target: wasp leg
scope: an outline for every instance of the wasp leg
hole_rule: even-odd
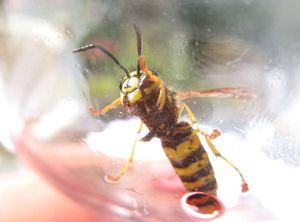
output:
[[[214,130],[212,134],[209,135],[202,130],[197,123],[197,120],[195,116],[191,110],[186,104],[182,104],[180,107],[178,116],[184,107],[185,108],[194,126],[195,123],[196,125],[196,130],[202,134],[204,136],[207,143],[210,148],[216,157],[220,157],[221,158],[231,166],[238,173],[241,178],[242,182],[241,187],[242,185],[242,192],[247,192],[249,189],[248,185],[244,178],[243,174],[241,172],[233,163],[220,153],[212,142],[211,139],[213,139],[220,135],[220,131],[218,130]]]
[[[136,146],[136,145],[139,140],[136,140],[134,143],[129,159],[127,162],[122,168],[117,176],[108,175],[104,178],[108,181],[111,182],[118,182],[121,178],[122,177],[125,175],[129,168],[129,167],[133,161],[134,153]]]
[[[166,98],[166,92],[165,87],[164,85],[160,83],[159,85],[160,89],[159,95],[157,101],[156,106],[157,106],[159,111],[161,111],[163,108],[165,104]]]
[[[151,132],[150,131],[147,135],[140,139],[135,140],[133,147],[131,151],[130,157],[129,158],[125,165],[124,165],[117,176],[107,175],[105,179],[111,182],[117,182],[125,175],[133,161],[134,153],[136,146],[137,142],[146,142],[151,140],[154,136],[155,135]],[[142,129],[143,123],[140,126],[138,131],[140,131]]]
[[[166,89],[164,84],[162,80],[160,79],[155,75],[146,67],[145,62],[145,58],[144,56],[140,56],[139,59],[139,63],[142,71],[147,74],[147,75],[153,82],[157,83],[160,89],[160,91],[157,99],[156,106],[157,106],[159,111],[161,111],[163,108],[165,104],[166,98]]]
[[[212,139],[214,139],[220,135],[221,135],[221,131],[215,128],[211,134],[208,134],[200,128],[200,127],[195,116],[190,108],[184,103],[180,105],[178,110],[177,117],[178,118],[183,110],[184,109],[186,109],[187,112],[190,119],[191,119],[193,126],[195,126],[196,127],[198,132],[199,132],[204,136],[207,138]]]
[[[102,115],[110,110],[114,109],[120,105],[121,103],[121,99],[119,98],[115,100],[110,104],[106,106],[100,110],[98,110],[94,107],[92,107],[91,106],[90,111],[93,115],[98,116]]]
[[[208,145],[216,157],[220,157],[221,158],[226,162],[238,173],[241,178],[242,182],[241,187],[242,185],[242,192],[247,192],[249,189],[247,182],[245,180],[243,175],[239,169],[229,160],[219,152],[215,146],[208,137],[205,137],[205,139]]]
[[[141,120],[140,125],[137,131],[137,134],[139,134],[142,130],[144,126],[144,124]]]

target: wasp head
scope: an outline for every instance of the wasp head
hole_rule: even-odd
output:
[[[125,76],[122,80],[121,78],[120,87],[120,89],[121,101],[123,105],[123,106],[127,107],[132,106],[132,105],[137,103],[143,96],[142,91],[140,88],[146,76],[145,74],[142,74],[137,71],[134,71],[130,73],[129,76]]]
[[[87,45],[83,47],[73,50],[74,53],[85,51],[92,49],[96,49],[102,52],[103,53],[115,62],[119,67],[121,69],[124,71],[125,75],[120,84],[121,95],[121,99],[123,106],[128,107],[134,104],[142,98],[142,92],[140,89],[141,82],[146,78],[146,75],[141,71],[140,64],[142,45],[141,33],[139,28],[137,25],[133,24],[136,33],[137,39],[137,49],[139,60],[138,58],[137,70],[130,73],[128,71],[116,58],[112,53],[102,46],[93,44]]]

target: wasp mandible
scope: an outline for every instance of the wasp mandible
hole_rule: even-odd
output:
[[[115,62],[118,66],[125,74],[120,83],[120,97],[115,100],[110,104],[99,110],[92,108],[90,110],[93,114],[99,116],[121,105],[131,114],[140,118],[141,124],[138,133],[145,124],[149,131],[143,138],[135,141],[129,160],[123,167],[117,176],[108,176],[107,178],[112,181],[117,181],[125,174],[133,160],[134,152],[137,142],[141,141],[145,142],[149,141],[154,137],[158,137],[161,141],[162,146],[175,171],[188,191],[199,191],[216,196],[217,184],[213,168],[210,162],[207,154],[198,136],[198,132],[202,134],[214,155],[221,158],[229,164],[240,175],[242,182],[242,192],[248,191],[248,186],[242,174],[238,168],[217,150],[211,140],[220,135],[220,130],[215,130],[209,135],[201,129],[194,114],[188,106],[180,101],[187,98],[196,97],[247,97],[251,96],[251,92],[245,88],[227,88],[199,91],[195,91],[179,92],[170,90],[158,76],[156,72],[148,68],[145,62],[145,58],[142,54],[142,38],[140,28],[134,24],[134,28],[137,40],[137,48],[138,58],[136,71],[130,72],[116,59],[114,55],[105,48],[100,45],[91,44],[74,50],[73,53],[95,49],[99,50]],[[183,110],[186,110],[192,124],[185,121],[179,121],[179,117]]]

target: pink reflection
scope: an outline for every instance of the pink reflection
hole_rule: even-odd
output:
[[[98,155],[91,151],[84,142],[46,143],[40,142],[33,138],[29,126],[23,135],[15,140],[18,154],[24,159],[40,174],[48,181],[68,196],[92,210],[101,220],[108,221],[118,220],[125,221],[144,221],[148,222],[153,221],[164,222],[168,217],[168,221],[199,221],[199,219],[191,215],[187,214],[181,206],[180,199],[185,194],[185,190],[168,162],[142,161],[136,161],[124,178],[118,184],[113,184],[105,182],[104,177],[114,166],[115,160],[112,158],[102,153]],[[271,219],[272,215],[261,205],[255,196],[251,195],[242,195],[237,204],[227,211],[226,214],[215,221],[231,221],[235,218],[239,221],[263,221],[260,219]]]

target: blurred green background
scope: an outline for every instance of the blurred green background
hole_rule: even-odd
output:
[[[131,69],[135,68],[137,59],[135,35],[131,23],[137,23],[141,27],[144,40],[144,53],[146,57],[148,66],[157,71],[163,80],[168,84],[177,89],[202,89],[226,86],[237,85],[237,82],[224,82],[225,77],[220,76],[220,81],[213,81],[206,76],[213,75],[210,69],[213,65],[225,70],[221,75],[226,75],[229,69],[234,68],[230,62],[243,55],[239,62],[251,63],[268,65],[271,56],[278,55],[279,50],[298,50],[299,46],[295,47],[295,42],[299,35],[299,29],[290,34],[290,28],[277,22],[284,19],[285,13],[294,14],[299,8],[297,1],[290,1],[288,5],[275,0],[260,1],[242,0],[229,0],[225,1],[211,0],[188,0],[184,1],[176,0],[155,1],[137,0],[112,0],[84,1],[80,0],[70,1],[51,1],[15,0],[13,1],[2,1],[2,16],[5,21],[5,14],[13,13],[32,16],[50,23],[69,37],[70,49],[91,43],[98,43],[103,45],[113,52],[122,64]],[[118,88],[119,80],[122,74],[114,65],[112,61],[97,53],[91,53],[87,55],[79,55],[82,61],[82,72],[90,78],[91,93],[101,97],[101,106],[118,96]],[[289,60],[284,56],[272,57],[272,65]],[[240,86],[249,85],[249,83],[241,81]],[[277,12],[281,13],[283,18],[277,17]],[[285,8],[289,11],[284,12]],[[297,57],[294,62],[298,61]]]
[[[262,102],[269,105],[268,111],[276,112],[286,97],[291,94],[291,89],[297,84],[297,78],[293,71],[300,61],[299,52],[300,46],[298,42],[300,34],[300,3],[295,0],[284,2],[277,0],[268,0],[264,1],[254,0],[155,0],[151,1],[143,0],[66,0],[62,1],[16,0],[1,1],[1,23],[5,25],[12,15],[29,17],[43,23],[51,24],[54,28],[63,34],[64,48],[60,56],[61,60],[73,56],[78,60],[72,64],[88,79],[92,104],[99,108],[109,103],[119,96],[119,81],[123,74],[114,63],[103,55],[93,51],[75,55],[71,53],[73,49],[91,43],[101,44],[110,50],[124,66],[131,70],[135,69],[137,60],[136,41],[132,23],[136,23],[141,27],[143,39],[143,49],[148,67],[156,71],[168,86],[175,90],[205,89],[227,87],[250,87],[258,93]],[[224,128],[233,126],[240,127],[253,118],[252,105],[245,101],[240,101],[213,99],[193,99],[187,101],[201,121]],[[269,78],[269,69],[280,69],[284,68],[287,72],[283,91],[276,90],[272,84],[268,84]],[[2,26],[0,38],[1,42],[0,47],[1,59],[5,62],[7,55],[7,48],[10,48],[9,34]],[[118,110],[107,115],[102,119],[124,118],[129,116]],[[270,97],[277,97],[276,103],[268,103]]]

